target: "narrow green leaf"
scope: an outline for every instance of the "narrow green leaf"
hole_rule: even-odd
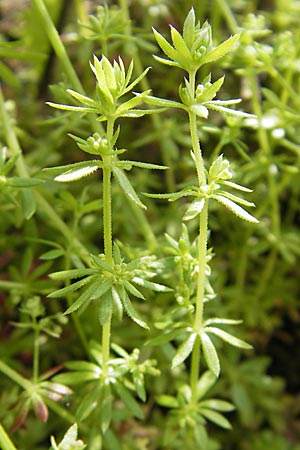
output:
[[[73,372],[60,374],[56,376],[55,377],[55,381],[70,386],[87,382],[88,381],[96,380],[100,378],[99,374],[95,373],[97,372],[87,371],[86,372],[82,371],[74,372],[76,371]]]
[[[145,99],[145,102],[150,105],[155,106],[159,106],[165,108],[176,108],[185,109],[186,111],[186,107],[180,103],[175,101],[169,100],[164,99],[148,95]]]
[[[54,108],[67,111],[75,112],[90,113],[88,112],[96,113],[97,111],[97,109],[96,108],[86,107],[77,106],[58,104],[50,102],[46,102],[48,105]]]
[[[84,303],[88,303],[93,300],[100,298],[112,285],[112,280],[113,279],[109,278],[104,281],[100,279],[94,282],[84,290],[84,291],[79,297],[63,314],[66,315],[72,313],[81,307]]]
[[[222,184],[224,184],[229,187],[245,192],[252,192],[253,190],[244,186],[238,184],[227,180],[223,181],[222,180]]]
[[[203,63],[207,64],[208,63],[215,61],[220,58],[227,54],[236,43],[239,39],[240,35],[239,34],[235,34],[225,41],[213,49],[207,54],[205,55]]]
[[[24,214],[26,220],[29,220],[34,214],[36,210],[36,203],[31,188],[21,188],[22,201]]]
[[[166,59],[167,58],[163,58],[156,55],[153,55],[154,59],[163,64],[175,67],[180,67],[180,64],[178,62]]]
[[[159,292],[169,292],[173,290],[171,289],[158,283],[151,282],[147,280],[135,276],[132,280],[132,282],[133,282],[148,289]]]
[[[130,318],[136,323],[143,328],[148,329],[149,329],[148,325],[140,318],[137,312],[133,306],[124,288],[121,291],[121,293],[119,289],[118,291],[120,295],[121,300],[125,309],[125,310]]]
[[[220,372],[220,364],[218,356],[215,348],[211,340],[207,334],[202,332],[201,337],[202,347],[205,360],[208,366],[208,367],[213,373],[216,377],[218,377]]]
[[[78,371],[85,371],[94,372],[98,374],[98,377],[101,373],[101,368],[96,364],[92,362],[88,361],[77,360],[75,361],[69,361],[64,364],[65,367],[71,370]],[[55,379],[56,381],[56,376]]]
[[[117,382],[114,386],[121,399],[124,403],[128,409],[128,410],[132,412],[134,416],[140,419],[143,419],[144,415],[142,410],[138,403],[128,389],[127,389],[119,382]]]
[[[67,89],[67,92],[73,97],[81,103],[82,103],[93,108],[97,108],[98,106],[97,102],[96,102],[92,99],[75,91],[71,89]]]
[[[102,388],[101,392],[102,396],[101,401],[101,405],[100,420],[102,433],[104,434],[109,427],[111,422],[112,416],[112,407],[113,397],[111,392],[111,388],[110,384],[106,382]]]
[[[226,191],[220,190],[218,191],[218,195],[220,195],[226,197],[236,203],[240,204],[244,206],[253,207],[255,207],[255,204],[237,196],[233,194]]]
[[[115,166],[114,165],[113,172],[121,187],[126,196],[137,205],[142,208],[146,209],[146,207],[141,201],[137,195],[133,187],[126,176],[122,170]]]
[[[93,277],[94,276],[87,276],[87,277],[80,280],[65,287],[50,293],[47,298],[57,298],[66,296],[66,295],[79,289],[89,283]]]
[[[204,105],[200,104],[193,104],[190,108],[191,111],[199,117],[203,118],[207,118],[208,116],[208,110]]]
[[[91,254],[90,256],[92,261],[98,266],[107,271],[111,273],[113,273],[113,269],[103,260],[105,259],[103,259],[98,256]]]
[[[133,295],[138,298],[145,300],[145,298],[142,293],[135,288],[131,283],[126,280],[123,281],[125,289]]]
[[[217,412],[210,409],[202,408],[201,407],[200,411],[203,416],[210,421],[221,427],[225,429],[230,429],[232,428],[230,423],[224,416]]]
[[[221,329],[214,327],[206,327],[205,329],[206,333],[211,333],[219,337],[223,340],[236,347],[242,348],[245,349],[252,349],[253,347],[244,341],[235,337]]]
[[[205,199],[203,197],[202,199],[193,201],[189,206],[183,217],[184,222],[185,221],[188,221],[193,219],[198,215],[200,214],[203,208],[205,203]]]
[[[130,170],[132,165],[133,166],[148,169],[165,170],[169,168],[167,166],[157,165],[158,164],[145,163],[137,161],[124,160],[120,160],[119,162],[118,160],[117,166],[125,170]]]
[[[81,268],[83,269],[73,269],[62,271],[52,273],[48,276],[52,279],[57,280],[64,280],[80,278],[89,275],[96,274],[98,271],[95,269]]]
[[[80,402],[75,414],[76,420],[80,423],[88,417],[89,417],[92,412],[94,411],[97,406],[100,394],[101,385],[92,386],[94,387],[85,395],[84,395]]]
[[[240,320],[239,320],[220,318],[210,318],[204,322],[204,326],[207,326],[213,324],[221,324],[236,325],[240,324],[244,321]]]
[[[176,50],[172,47],[164,37],[153,28],[153,32],[156,40],[158,44],[166,55],[172,60],[175,61],[177,61],[177,54]]]
[[[101,301],[99,302],[98,313],[99,321],[101,326],[103,326],[111,319],[113,312],[113,300],[112,293],[110,289],[108,289],[101,297]]]
[[[65,250],[63,249],[53,249],[46,252],[39,256],[39,259],[44,260],[52,260],[60,257],[64,255],[65,254]]]
[[[40,179],[27,177],[11,177],[7,179],[7,185],[13,187],[24,188],[36,186],[43,183],[45,181]]]
[[[194,344],[197,337],[197,333],[191,333],[189,337],[180,345],[175,355],[172,360],[172,369],[173,369],[185,361],[193,350]]]
[[[203,94],[201,95],[199,100],[203,102],[209,101],[213,99],[216,95],[216,94],[220,89],[223,84],[225,76],[223,76],[213,83],[209,87],[205,86]]]
[[[253,117],[253,115],[242,111],[236,110],[222,106],[217,100],[213,101],[209,101],[205,102],[205,104],[208,108],[225,114],[226,115],[234,116],[238,118],[246,118]]]
[[[184,22],[183,27],[183,37],[188,47],[191,48],[194,42],[195,28],[195,15],[194,8],[191,8]]]
[[[179,32],[172,26],[170,27],[171,31],[171,34],[172,40],[174,47],[177,51],[178,55],[177,56],[177,60],[182,59],[183,57],[183,62],[187,62],[191,59],[191,55],[189,50],[183,38]]]
[[[197,398],[200,399],[204,397],[211,388],[216,382],[217,377],[216,376],[211,370],[206,370],[200,378],[197,384]]]
[[[163,394],[164,395],[158,395],[160,396],[156,397],[156,402],[161,406],[168,408],[179,408],[179,403],[177,398],[172,396]]]
[[[210,399],[204,400],[199,403],[199,406],[206,408],[223,412],[229,412],[234,410],[236,408],[232,404],[226,401],[212,398],[213,399]]]
[[[259,222],[255,217],[251,215],[241,207],[229,199],[221,195],[216,194],[218,195],[214,195],[211,197],[215,199],[218,201],[229,209],[235,214],[239,217],[249,222],[254,223],[259,223]]]
[[[87,166],[96,166],[100,169],[103,165],[100,160],[90,160],[88,161],[83,161],[71,164],[69,164],[61,166],[52,167],[43,169],[43,172],[49,173],[50,175],[55,176],[65,172],[78,170]]]
[[[123,92],[124,94],[132,90],[146,75],[150,69],[150,67],[148,67],[130,84],[127,87]]]
[[[66,172],[55,177],[54,180],[60,182],[70,182],[78,180],[93,173],[94,172],[99,169],[99,165],[95,165],[91,166],[86,166],[76,170],[70,170]]]

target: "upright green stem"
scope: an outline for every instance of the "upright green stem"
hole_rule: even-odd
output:
[[[33,0],[33,4],[34,4],[43,22],[47,34],[57,56],[61,62],[63,66],[68,78],[72,85],[72,87],[80,92],[83,92],[82,86],[72,65],[66,51],[64,46],[54,25],[48,12],[43,0]]]
[[[39,339],[40,331],[37,323],[34,325],[36,325],[34,331],[34,340],[33,359],[33,383],[37,384],[36,383],[38,382],[39,374],[39,352],[40,354]]]
[[[30,381],[29,381],[9,366],[2,360],[0,358],[0,372],[4,373],[9,378],[20,386],[25,390],[30,390],[30,389],[32,385]]]
[[[10,439],[8,435],[3,427],[0,422],[0,448],[4,450],[17,450],[16,448]]]
[[[208,200],[206,200],[203,208],[200,214],[199,223],[198,254],[197,252],[198,267],[197,290],[195,316],[193,330],[198,333],[201,328],[203,320],[204,297],[205,291],[205,272],[208,232]],[[206,177],[203,158],[198,136],[196,115],[194,113],[190,112],[189,116],[192,145],[193,152],[195,156],[195,162],[197,175],[198,179],[199,187],[206,184]],[[190,378],[192,393],[192,401],[196,403],[196,395],[197,383],[199,378],[200,364],[200,338],[198,337],[193,348]],[[194,93],[195,91],[195,79],[196,73],[190,73],[190,85]]]
[[[103,159],[104,166],[103,169],[103,227],[104,249],[106,263],[111,267],[113,264],[112,237],[112,223],[111,200],[111,187],[112,165],[112,155],[107,155]],[[111,319],[104,324],[102,331],[102,356],[103,378],[107,378],[110,349]],[[107,136],[108,142],[111,142],[113,136],[114,126],[114,119],[108,119],[107,126]]]

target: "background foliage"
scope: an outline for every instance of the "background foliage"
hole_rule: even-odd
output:
[[[108,2],[44,0],[65,47],[57,47],[34,2],[2,0],[0,12],[0,75],[1,79],[0,166],[1,207],[0,220],[0,304],[1,308],[0,353],[0,420],[18,449],[30,450],[55,449],[70,426],[66,448],[83,448],[83,440],[89,449],[167,449],[194,446],[187,441],[172,440],[181,417],[170,414],[170,398],[188,376],[182,365],[171,371],[171,362],[177,347],[173,341],[156,347],[144,346],[145,342],[180,318],[181,308],[175,309],[174,296],[181,307],[179,276],[186,276],[184,286],[189,286],[191,273],[183,271],[191,262],[197,222],[188,221],[189,239],[181,224],[186,208],[185,198],[175,202],[143,196],[139,193],[174,192],[194,183],[195,173],[189,154],[191,145],[188,127],[182,112],[175,109],[136,119],[121,118],[118,148],[127,150],[128,159],[171,167],[166,171],[148,171],[135,166],[127,176],[147,208],[145,214],[133,207],[124,194],[120,182],[112,185],[113,233],[122,253],[129,260],[156,254],[158,259],[151,263],[157,275],[155,281],[173,289],[173,293],[145,292],[146,302],[135,303],[140,316],[150,325],[150,332],[138,327],[126,316],[113,323],[114,358],[124,358],[134,369],[138,360],[140,372],[126,371],[126,388],[118,387],[119,402],[115,405],[112,433],[102,442],[98,418],[103,413],[94,409],[92,398],[103,395],[93,378],[99,364],[101,330],[94,307],[66,316],[61,314],[71,305],[71,289],[63,299],[46,297],[64,285],[50,273],[73,268],[82,269],[91,254],[102,254],[102,187],[98,173],[69,184],[58,184],[44,168],[84,161],[84,155],[67,133],[84,138],[102,129],[92,116],[52,110],[45,102],[70,103],[68,88],[91,94],[94,89],[94,79],[89,62],[104,55],[111,61],[120,55],[127,67],[133,58],[135,78],[147,67],[153,67],[137,87],[139,92],[151,88],[154,96],[178,101],[178,87],[182,80],[182,72],[160,64],[151,56],[160,52],[150,27],[169,37],[169,23],[179,30],[192,5],[201,24],[207,19],[212,26],[214,43],[218,44],[237,32],[241,32],[239,42],[230,53],[216,63],[201,68],[202,79],[211,71],[215,81],[226,74],[220,94],[222,99],[241,97],[241,108],[257,116],[242,120],[211,113],[208,121],[199,121],[199,132],[207,167],[221,154],[230,160],[235,182],[253,188],[250,201],[256,204],[255,216],[261,221],[256,227],[240,221],[216,202],[212,204],[210,220],[212,254],[210,283],[218,296],[206,306],[207,317],[231,317],[242,320],[238,334],[255,348],[251,351],[243,352],[216,341],[223,373],[210,392],[212,396],[233,404],[236,410],[224,413],[233,428],[226,431],[209,422],[207,449],[296,450],[300,448],[299,395],[299,214],[299,160],[300,156],[299,109],[299,34],[300,2],[296,0],[276,1],[171,1],[140,0]],[[145,399],[143,384],[145,379],[147,401],[138,404],[137,397]],[[181,274],[173,256],[182,262]],[[174,248],[174,241],[179,242],[181,236],[181,248]],[[102,424],[110,419],[102,416]]]

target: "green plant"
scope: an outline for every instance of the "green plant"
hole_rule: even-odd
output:
[[[90,8],[81,1],[35,0],[24,8],[23,23],[1,34],[0,149],[1,221],[0,294],[1,317],[0,350],[1,393],[0,444],[6,450],[73,449],[77,448],[125,450],[195,448],[203,450],[263,448],[272,442],[279,448],[297,449],[297,409],[289,395],[295,384],[288,376],[288,365],[283,363],[277,377],[272,377],[281,352],[273,337],[287,323],[297,324],[298,235],[296,228],[299,213],[298,64],[299,44],[285,28],[295,29],[294,12],[296,1],[287,2],[284,18],[279,3],[272,14],[261,3],[262,13],[255,13],[255,2],[216,1],[217,8],[203,2],[111,1]],[[235,109],[240,101],[252,114]],[[241,323],[239,338],[233,330]],[[171,39],[165,39],[170,22]]]

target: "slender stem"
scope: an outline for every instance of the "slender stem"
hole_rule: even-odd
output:
[[[13,443],[10,439],[8,435],[3,427],[1,423],[0,424],[0,448],[4,450],[17,450]]]
[[[205,272],[208,232],[208,200],[206,200],[203,208],[200,214],[199,223],[198,251],[197,255],[198,263],[197,292],[196,297],[196,306],[193,329],[195,332],[199,332],[202,326],[203,318],[204,299],[205,289]],[[206,184],[206,177],[203,158],[198,136],[196,115],[190,111],[189,115],[191,139],[193,152],[195,156],[195,162],[199,186],[199,187]],[[192,360],[190,378],[192,393],[192,402],[196,403],[197,389],[197,383],[199,378],[200,368],[200,338],[197,337],[192,353]],[[196,73],[192,72],[189,79],[192,91],[195,92],[195,79]]]
[[[103,227],[104,249],[106,263],[111,267],[113,264],[112,237],[112,222],[111,199],[111,187],[112,165],[112,155],[106,155],[103,159],[104,166],[103,169]],[[108,320],[104,325],[102,331],[102,357],[103,379],[107,378],[110,349],[111,320]],[[112,141],[114,126],[114,119],[108,119],[107,126],[107,136],[108,142]]]
[[[38,381],[39,375],[39,355],[40,351],[39,344],[39,339],[40,331],[38,326],[36,322],[35,326],[36,324],[34,331],[34,339],[33,358],[33,382],[35,385]]]
[[[33,0],[33,4],[34,4],[43,22],[47,34],[57,56],[61,62],[63,66],[67,76],[72,85],[72,87],[82,93],[83,92],[83,88],[71,63],[64,46],[54,25],[48,12],[43,0]]]
[[[194,326],[194,330],[197,331],[201,328],[203,319],[204,296],[205,290],[205,276],[206,254],[207,250],[208,230],[208,201],[206,201],[202,211],[200,215],[199,228],[198,251],[198,262],[199,266],[198,271],[197,287],[196,308]]]
[[[2,360],[0,358],[0,371],[3,373],[20,386],[25,390],[29,390],[32,386],[31,382],[29,381],[9,366]]]
[[[201,357],[201,345],[200,338],[201,337],[197,336],[192,353],[191,361],[190,378],[190,384],[192,395],[192,402],[196,403],[197,395],[197,385],[199,378],[200,363]]]
[[[221,10],[224,17],[228,25],[231,32],[236,33],[238,29],[238,24],[226,0],[216,0],[217,3],[220,10]]]

